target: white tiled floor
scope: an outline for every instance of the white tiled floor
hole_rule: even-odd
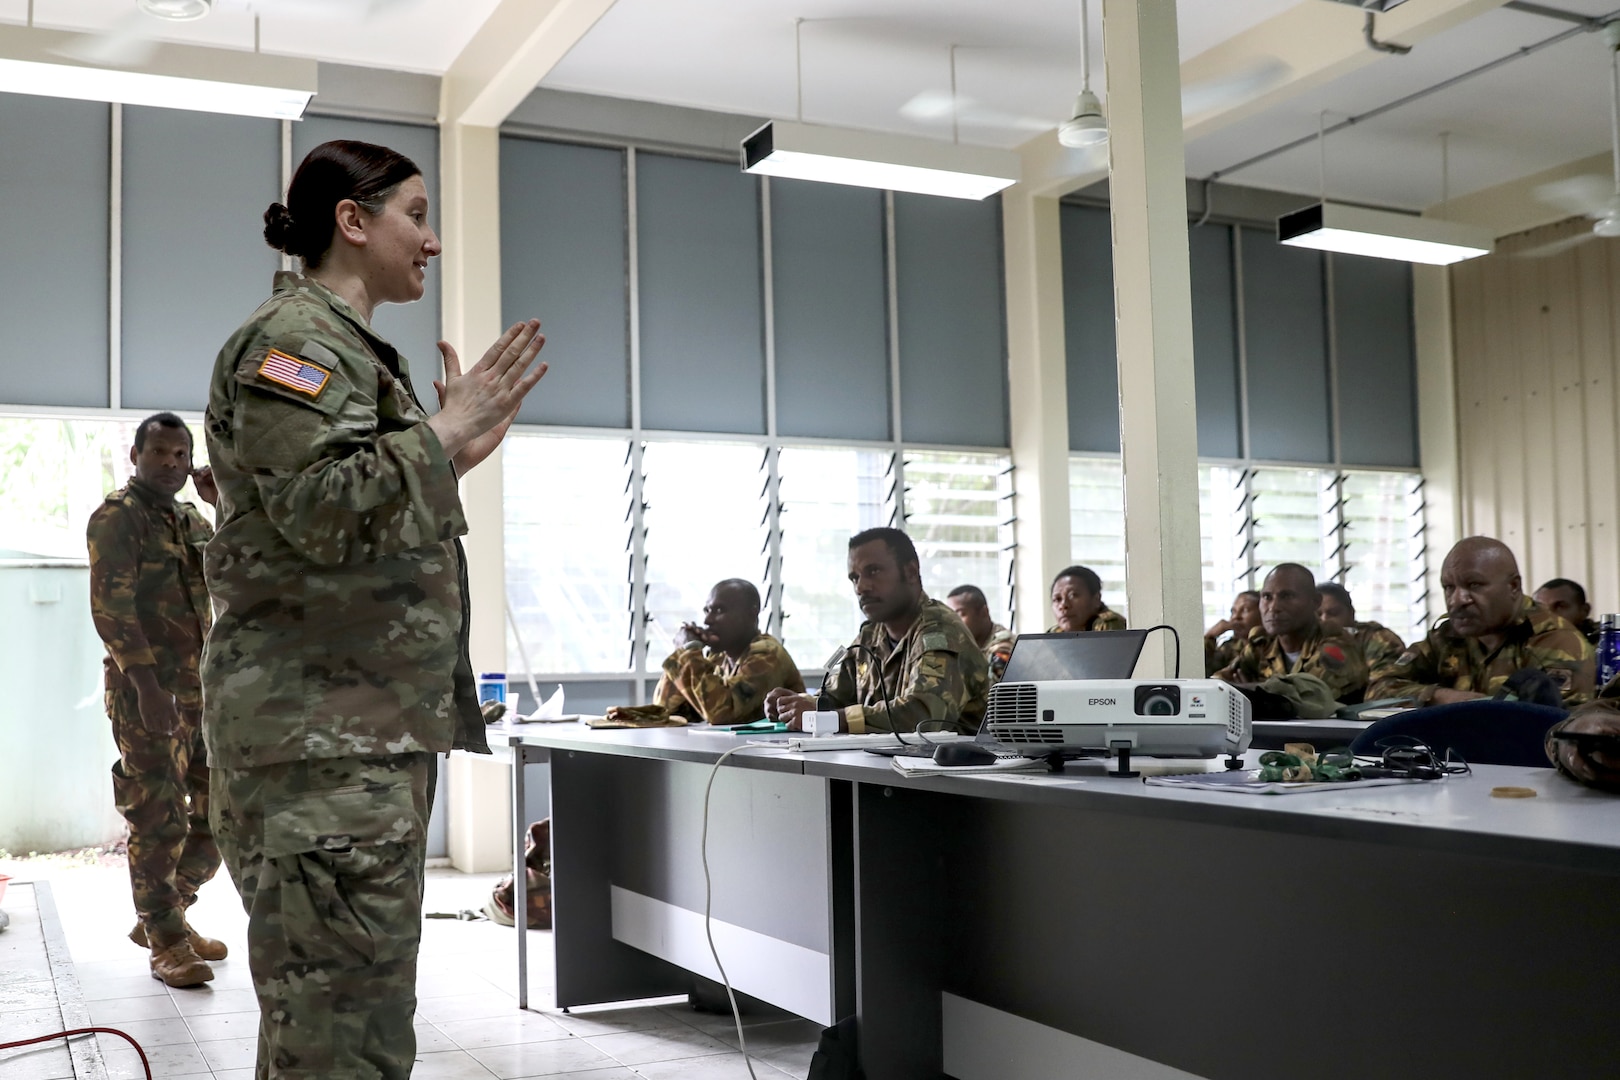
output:
[[[482,922],[427,920],[419,971],[418,1057],[413,1076],[422,1080],[517,1080],[534,1077],[577,1077],[592,1080],[750,1080],[730,1017],[692,1012],[683,1002],[642,1003],[637,1007],[578,1010],[566,1016],[555,1007],[550,987],[550,933],[531,932],[531,1011],[517,1010],[513,929]],[[93,1022],[125,1030],[143,1044],[157,1080],[252,1080],[258,1014],[245,959],[245,917],[233,887],[223,872],[203,890],[190,919],[200,931],[226,941],[233,956],[214,965],[216,979],[202,989],[172,990],[150,977],[145,953],[124,937],[134,922],[124,870],[80,868],[52,873],[51,886]],[[819,1031],[815,1024],[780,1013],[743,1017],[757,1080],[804,1079]],[[429,913],[481,908],[495,877],[431,870],[426,903]],[[66,1055],[60,1048],[5,1061],[4,1080],[53,1079]],[[111,1078],[144,1078],[136,1053],[115,1037],[101,1036]],[[0,1014],[0,1042],[35,1034],[26,1017]]]

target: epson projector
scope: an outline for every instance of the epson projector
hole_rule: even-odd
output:
[[[1216,680],[1098,680],[1001,683],[991,689],[983,729],[994,742],[1032,757],[1110,753],[1121,757],[1122,774],[1131,755],[1181,758],[1240,757],[1250,746],[1253,716],[1248,698],[1230,685]]]

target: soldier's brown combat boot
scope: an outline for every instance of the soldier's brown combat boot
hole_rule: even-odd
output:
[[[186,923],[187,940],[198,957],[205,961],[222,961],[228,956],[228,948],[222,941],[202,935]],[[128,936],[133,943],[144,948],[149,947],[145,924],[138,921]]]
[[[198,986],[215,978],[213,970],[194,951],[188,940],[182,939],[166,947],[160,946],[152,950],[150,965],[152,976],[171,987],[180,988]]]

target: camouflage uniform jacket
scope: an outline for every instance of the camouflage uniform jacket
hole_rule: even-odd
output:
[[[1204,643],[1206,677],[1211,677],[1217,672],[1225,668],[1235,661],[1240,653],[1245,640],[1234,633],[1218,644],[1206,635]]]
[[[891,643],[882,623],[866,622],[838,665],[829,670],[821,692],[822,708],[843,708],[850,733],[873,731],[914,731],[923,722],[956,723],[963,732],[976,733],[985,711],[990,683],[986,658],[959,617],[945,604],[924,597],[917,619],[902,639]],[[893,718],[885,704],[884,685],[888,691]]]
[[[1104,605],[1096,615],[1081,630],[1085,632],[1096,631],[1114,631],[1127,629],[1127,623],[1125,617],[1113,611]],[[1064,632],[1059,625],[1053,625],[1047,629],[1046,633],[1053,633]]]
[[[680,712],[717,725],[746,723],[764,718],[764,698],[773,688],[784,687],[801,694],[806,688],[797,666],[784,646],[771,635],[762,632],[753,639],[743,657],[737,661],[724,652],[692,645],[675,651],[663,662],[663,671],[654,700],[672,712]]]
[[[993,624],[991,635],[982,648],[983,653],[988,664],[991,686],[1001,680],[1011,656],[1016,642],[1016,636],[1009,630],[998,624]]]
[[[1414,698],[1421,704],[1431,704],[1436,690],[1444,688],[1493,695],[1514,672],[1528,667],[1543,670],[1558,684],[1566,707],[1587,701],[1594,693],[1595,671],[1594,650],[1576,628],[1524,596],[1519,616],[1507,631],[1503,644],[1488,654],[1476,638],[1464,638],[1453,630],[1449,619],[1444,619],[1421,641],[1413,643],[1403,654],[1374,670],[1369,698]]]
[[[1277,676],[1302,673],[1315,676],[1324,682],[1337,700],[1354,703],[1360,700],[1368,684],[1368,667],[1361,648],[1355,641],[1342,633],[1325,631],[1319,624],[1306,638],[1295,662],[1290,665],[1280,640],[1266,635],[1262,627],[1255,629],[1232,664],[1221,672],[1221,677],[1236,683],[1259,683]]]
[[[312,279],[282,271],[271,298],[229,339],[216,360],[205,421],[210,459],[220,491],[218,531],[206,550],[205,568],[217,615],[203,657],[204,732],[214,766],[244,769],[305,759],[363,757],[467,749],[488,752],[468,654],[466,564],[457,536],[467,532],[454,469],[417,399],[398,354],[348,303]]]
[[[1345,628],[1345,634],[1360,645],[1366,660],[1369,672],[1376,670],[1398,659],[1406,649],[1406,643],[1394,632],[1376,621],[1353,622]]]
[[[194,506],[159,494],[136,480],[109,495],[88,521],[87,538],[89,552],[92,618],[107,651],[104,665],[106,690],[131,689],[125,671],[141,665],[153,666],[159,685],[194,709],[200,701],[199,663],[212,615],[203,570],[203,548],[212,534],[212,527]]]

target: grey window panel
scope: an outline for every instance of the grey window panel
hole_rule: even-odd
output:
[[[762,269],[758,181],[732,164],[645,153],[638,155],[638,232],[642,421],[647,429],[765,434]]]
[[[1342,464],[1350,465],[1415,467],[1419,464],[1415,380],[1415,352],[1410,264],[1388,260],[1344,255],[1332,255]]]
[[[997,196],[978,202],[919,195],[894,195],[901,396],[901,433],[906,442],[999,447],[1008,446],[1007,385],[1000,201]]]
[[[1251,445],[1250,456],[1257,459],[1307,463],[1331,463],[1332,446],[1326,347],[1325,294],[1321,253],[1280,245],[1271,230],[1241,228],[1244,321]]]
[[[1063,271],[1064,321],[1070,449],[1075,451],[1118,453],[1121,448],[1110,211],[1102,208],[1064,204],[1059,208]]]
[[[778,433],[785,435],[884,441],[891,438],[883,196],[876,190],[823,183],[775,179],[771,181],[771,207]]]
[[[105,407],[110,404],[108,341],[110,110],[106,104],[0,93],[0,243],[5,253],[0,289],[0,372],[0,404]]]
[[[1241,432],[1232,241],[1231,227],[1208,225],[1189,229],[1195,368],[1195,388],[1199,454],[1204,457],[1235,458],[1241,456]]]
[[[542,384],[526,401],[518,417],[523,423],[622,428],[630,427],[627,268],[627,209],[624,151],[504,136],[501,141],[501,245],[503,320],[507,326],[529,317],[539,317],[548,340],[542,357],[551,367]]]
[[[363,141],[386,146],[410,158],[421,170],[429,198],[429,220],[435,230],[439,230],[439,141],[437,128],[429,126],[313,116],[292,125],[294,170],[308,153],[323,142],[340,139]],[[409,377],[426,411],[437,412],[437,402],[432,383],[443,371],[436,343],[441,335],[441,272],[437,258],[429,263],[423,298],[409,305],[387,304],[379,306],[372,317],[373,328],[400,352],[407,362]],[[491,342],[485,341],[454,342],[465,366],[477,361]]]
[[[124,109],[122,320],[122,402],[133,409],[204,409],[216,357],[227,339],[269,295],[279,256],[262,241],[262,214],[278,195],[280,170],[279,123],[271,120],[132,106]]]

